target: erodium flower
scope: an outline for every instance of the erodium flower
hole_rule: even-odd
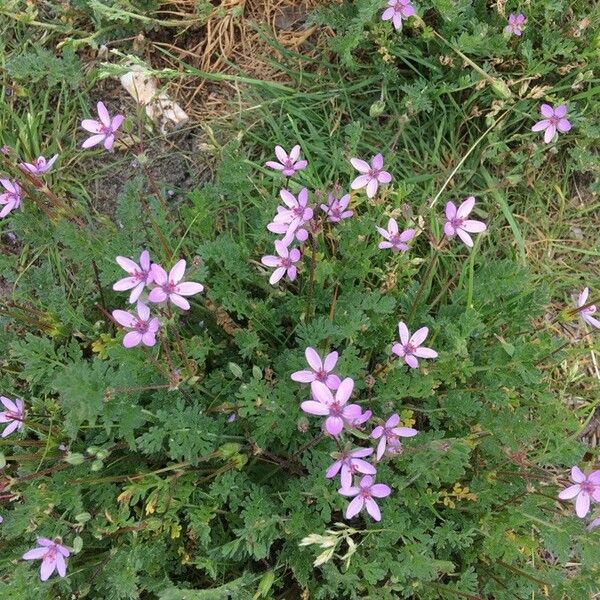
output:
[[[388,6],[381,15],[381,20],[386,21],[391,20],[395,29],[400,31],[402,28],[402,20],[406,20],[410,17],[415,15],[416,13],[415,9],[410,0],[388,0]]]
[[[522,29],[526,22],[526,18],[524,14],[520,14],[516,15],[511,13],[508,19],[508,23],[504,30],[506,33],[513,34],[517,36],[522,36]]]
[[[381,521],[381,516],[380,509],[374,498],[383,498],[389,496],[391,492],[391,488],[385,484],[374,484],[374,478],[370,475],[364,475],[357,486],[339,489],[338,492],[342,495],[354,498],[347,507],[345,515],[347,519],[351,519],[365,508],[371,517],[376,521]]]
[[[0,212],[0,218],[3,218],[13,210],[18,208],[21,206],[22,198],[22,190],[20,186],[16,181],[12,181],[8,179],[0,179],[0,183],[6,192],[0,194],[0,205],[4,205]]]
[[[272,222],[266,227],[271,231],[279,234],[284,233],[286,238],[292,239],[294,233],[313,217],[313,209],[308,206],[308,189],[304,188],[299,192],[297,197],[285,189],[280,190],[280,196],[287,207],[278,206],[278,211]],[[306,241],[309,232],[305,232],[305,236],[302,236],[301,241]]]
[[[332,223],[337,223],[344,219],[350,218],[353,214],[353,211],[347,209],[350,199],[350,194],[347,194],[338,199],[334,195],[333,193],[329,193],[328,198],[328,204],[321,204],[320,207],[322,211],[324,211],[327,216],[327,220]]]
[[[401,443],[399,437],[414,437],[419,432],[415,429],[407,427],[398,427],[400,422],[400,418],[398,414],[394,412],[387,420],[384,425],[375,427],[371,434],[371,438],[379,439],[376,456],[377,460],[381,460],[387,449],[389,454],[397,454]]]
[[[430,359],[438,357],[438,353],[432,349],[425,347],[421,347],[421,345],[427,337],[429,331],[427,327],[423,327],[419,329],[411,336],[407,327],[403,322],[399,322],[398,326],[400,341],[393,344],[392,348],[392,352],[404,360],[407,365],[412,368],[417,368],[419,365],[417,358],[423,358]]]
[[[168,301],[184,310],[189,310],[190,304],[183,296],[191,296],[202,292],[205,288],[202,284],[194,282],[186,282],[182,281],[185,273],[186,265],[186,261],[182,258],[173,266],[168,275],[161,265],[155,264],[152,265],[152,276],[154,284],[157,286],[150,291],[148,298],[150,302],[157,303]]]
[[[572,127],[570,121],[566,118],[567,110],[567,106],[563,104],[555,108],[547,104],[541,104],[540,111],[544,118],[533,125],[532,131],[537,132],[544,131],[544,143],[550,143],[557,132],[564,133],[568,132]]]
[[[468,248],[473,246],[473,241],[469,233],[481,233],[487,229],[486,223],[476,220],[467,219],[475,204],[475,198],[472,195],[463,201],[458,208],[451,200],[446,204],[445,211],[447,221],[444,226],[444,233],[448,238],[458,235]]]
[[[118,114],[111,118],[104,103],[100,101],[97,104],[97,109],[99,120],[89,119],[84,119],[81,123],[81,127],[94,135],[91,136],[83,142],[82,147],[87,149],[97,145],[103,143],[106,150],[112,150],[115,139],[115,134],[124,121],[124,115]]]
[[[353,167],[361,173],[351,184],[351,188],[355,190],[366,187],[367,197],[372,198],[376,195],[379,184],[389,184],[393,178],[389,172],[383,170],[383,166],[384,162],[383,155],[379,153],[373,157],[370,165],[364,160],[356,158],[351,158],[350,161]]]
[[[281,240],[277,240],[274,244],[277,256],[271,255],[266,255],[261,258],[261,263],[266,266],[275,268],[269,279],[269,283],[273,285],[277,284],[286,274],[289,281],[294,281],[297,275],[297,268],[295,265],[301,258],[301,253],[299,249],[295,248],[290,250],[285,242]]]
[[[577,466],[573,466],[571,470],[571,480],[575,483],[560,492],[558,496],[560,500],[568,500],[576,497],[575,506],[576,513],[579,518],[584,518],[589,512],[591,500],[600,502],[600,470],[596,470],[586,476]]]
[[[19,163],[19,167],[23,170],[33,175],[38,176],[42,175],[46,173],[50,170],[57,159],[59,155],[55,154],[53,157],[48,160],[45,159],[45,157],[41,156],[34,160],[30,163],[23,162]]]
[[[325,474],[326,478],[330,479],[340,473],[341,483],[342,488],[346,489],[352,486],[353,476],[358,473],[373,475],[376,473],[376,468],[370,463],[364,460],[365,457],[370,456],[373,452],[373,448],[357,448],[353,450],[346,450],[334,453],[335,462],[330,465]]]
[[[588,324],[597,329],[600,329],[600,321],[591,315],[596,314],[597,307],[593,304],[578,311],[579,316]],[[577,301],[577,308],[580,308],[584,306],[588,303],[589,289],[587,286],[579,295]]]
[[[305,169],[308,164],[306,160],[299,160],[300,156],[300,145],[295,145],[288,155],[281,146],[276,146],[274,151],[279,162],[271,161],[266,162],[266,166],[276,170],[281,171],[284,176],[289,177],[293,176],[298,171]]]
[[[0,412],[0,423],[9,423],[4,429],[1,435],[2,438],[5,438],[16,430],[20,430],[24,427],[25,411],[24,404],[21,399],[15,399],[14,401],[4,396],[0,396],[0,401],[6,410]]]
[[[28,551],[21,557],[25,560],[33,560],[42,559],[40,570],[40,579],[45,582],[52,574],[56,570],[60,577],[64,577],[66,573],[66,563],[65,558],[69,557],[70,553],[69,549],[61,544],[46,538],[37,538],[38,547]]]
[[[332,372],[337,362],[339,354],[336,351],[329,353],[323,361],[315,349],[311,347],[307,347],[305,351],[305,356],[308,363],[311,368],[310,370],[302,370],[292,373],[291,380],[301,383],[311,383],[317,381],[325,384],[330,390],[337,390],[341,382],[340,378]]]
[[[350,378],[346,378],[341,383],[334,396],[330,389],[323,383],[316,381],[311,384],[311,389],[314,400],[305,401],[301,405],[301,409],[308,414],[327,417],[325,421],[325,428],[327,432],[334,437],[339,435],[343,429],[345,425],[350,425],[358,416],[362,414],[362,410],[360,406],[356,404],[346,404],[353,391],[354,381]]]
[[[132,348],[142,343],[146,346],[150,347],[154,346],[156,342],[155,338],[160,326],[160,320],[156,317],[150,318],[150,311],[149,307],[138,300],[137,307],[137,315],[121,310],[114,310],[112,313],[113,318],[122,326],[131,330],[124,336],[123,345],[126,348]]]
[[[145,250],[141,253],[138,264],[126,257],[120,256],[116,256],[116,262],[127,272],[129,276],[118,281],[113,286],[113,290],[120,291],[131,290],[129,298],[130,303],[136,302],[140,296],[146,285],[152,284],[153,278],[152,267],[149,252]]]
[[[408,242],[414,238],[415,234],[415,229],[407,229],[399,233],[398,225],[395,219],[390,218],[388,222],[388,230],[377,226],[376,228],[379,233],[385,240],[381,241],[378,246],[381,249],[392,249],[394,252],[405,251],[409,250]]]

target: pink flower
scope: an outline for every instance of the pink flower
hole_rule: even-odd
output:
[[[30,163],[23,162],[19,163],[19,167],[23,170],[37,176],[41,175],[49,171],[58,157],[58,153],[48,160],[47,160],[42,155]]]
[[[380,461],[386,451],[387,444],[390,446],[388,453],[393,454],[397,453],[401,444],[399,437],[413,437],[419,432],[415,429],[406,427],[397,427],[400,422],[400,418],[398,414],[394,413],[388,419],[383,426],[376,426],[371,435],[372,438],[379,439],[376,457]]]
[[[148,298],[150,302],[157,303],[169,301],[183,310],[189,310],[190,304],[183,296],[191,296],[202,292],[204,288],[202,284],[194,282],[182,282],[185,273],[186,265],[186,261],[181,259],[173,266],[168,275],[164,269],[158,264],[152,264],[152,278],[157,287],[153,288],[150,292]]]
[[[359,410],[354,413],[354,412],[348,417],[347,422],[348,427],[353,428],[358,428],[365,423],[371,418],[372,414],[372,410],[366,410],[364,413],[359,405]]]
[[[544,118],[536,123],[532,128],[533,132],[545,131],[544,138],[544,143],[550,143],[557,132],[566,133],[572,128],[570,121],[566,118],[567,110],[567,105],[561,105],[555,108],[547,104],[541,104],[540,111]]]
[[[345,515],[347,519],[351,519],[366,507],[367,513],[376,521],[381,521],[381,516],[380,509],[374,498],[383,498],[389,496],[391,492],[391,488],[385,484],[374,484],[372,475],[364,475],[360,481],[359,486],[349,487],[345,489],[341,488],[338,492],[345,496],[354,497],[347,507]]]
[[[118,291],[123,291],[131,289],[129,300],[130,304],[136,302],[139,298],[146,285],[149,285],[153,280],[153,275],[149,252],[145,250],[141,254],[139,260],[139,265],[129,258],[121,256],[116,256],[116,262],[127,272],[129,276],[118,281],[113,285],[113,290]]]
[[[579,316],[587,323],[596,329],[600,329],[600,321],[591,315],[596,314],[597,307],[593,304],[578,311]],[[579,309],[587,304],[588,300],[589,292],[589,288],[587,287],[578,295],[577,306]]]
[[[295,145],[288,155],[281,146],[276,146],[274,151],[279,162],[271,161],[266,162],[266,166],[279,171],[287,177],[293,176],[297,171],[305,169],[308,164],[306,160],[299,160],[300,154],[300,145]]]
[[[416,12],[410,0],[388,0],[388,8],[382,13],[381,18],[383,21],[392,20],[393,25],[396,30],[402,30],[402,19],[407,20],[410,16],[414,16]]]
[[[376,227],[377,230],[384,239],[384,241],[380,242],[378,247],[381,249],[392,249],[394,252],[405,251],[409,250],[408,242],[415,236],[415,229],[407,229],[400,233],[399,232],[398,225],[395,219],[390,218],[388,222],[388,228],[387,230],[380,227]]]
[[[379,184],[389,184],[393,178],[389,172],[382,170],[384,161],[382,154],[379,153],[373,157],[370,166],[366,161],[356,158],[351,158],[350,161],[353,167],[361,173],[351,184],[351,188],[355,190],[360,189],[366,186],[368,199],[374,197],[377,192]]]
[[[584,518],[589,511],[591,499],[600,503],[600,470],[594,471],[587,476],[576,466],[573,466],[571,470],[571,479],[575,484],[566,488],[559,493],[558,498],[562,500],[566,500],[576,498],[575,507],[576,513],[579,518]]]
[[[22,198],[22,190],[20,186],[17,182],[6,179],[0,179],[0,183],[6,191],[0,195],[0,205],[5,205],[0,212],[0,218],[3,218],[13,210],[21,206]]]
[[[313,382],[311,386],[312,393],[314,400],[305,401],[301,405],[301,409],[305,412],[309,414],[327,417],[325,421],[325,428],[328,433],[335,437],[339,435],[343,429],[345,425],[349,425],[363,412],[358,404],[346,404],[352,393],[354,385],[354,381],[350,378],[346,378],[341,383],[334,396],[331,391],[324,383],[317,381]]]
[[[266,255],[261,258],[261,263],[266,266],[275,268],[269,280],[269,284],[276,285],[286,274],[290,281],[294,281],[297,275],[297,267],[294,265],[300,260],[301,256],[300,250],[296,248],[290,250],[283,240],[277,240],[274,244],[278,256]]]
[[[522,36],[522,29],[526,22],[526,18],[525,15],[521,14],[516,15],[511,13],[508,20],[508,25],[506,26],[504,31],[510,34],[511,33],[517,36]]]
[[[393,344],[392,348],[392,352],[404,360],[407,365],[412,368],[418,368],[419,364],[417,357],[430,359],[438,357],[437,352],[429,348],[421,346],[427,336],[429,331],[427,327],[423,327],[419,329],[411,336],[407,327],[403,322],[399,322],[398,327],[399,331],[400,341]]]
[[[103,142],[106,150],[112,150],[115,139],[115,134],[124,120],[124,116],[120,114],[115,115],[112,120],[103,102],[97,102],[97,109],[99,120],[88,119],[84,119],[81,123],[82,128],[89,132],[94,134],[83,142],[82,147],[87,149]]]
[[[341,382],[340,378],[332,372],[338,360],[338,353],[334,351],[328,354],[323,361],[315,349],[311,347],[307,347],[305,351],[305,357],[312,370],[303,370],[292,373],[291,380],[301,383],[312,383],[316,381],[326,384],[329,389],[333,390],[337,390]]]
[[[46,538],[37,538],[38,547],[28,551],[21,557],[25,560],[33,560],[42,559],[40,571],[40,579],[45,582],[52,574],[56,570],[60,577],[64,577],[66,573],[66,563],[65,558],[69,557],[70,553],[69,549],[63,545]]]
[[[452,201],[448,202],[445,208],[445,212],[447,220],[444,226],[444,232],[447,237],[452,237],[457,234],[467,247],[473,247],[473,241],[469,233],[481,233],[487,229],[486,224],[480,221],[467,219],[475,204],[475,198],[471,196],[462,201],[458,209]]]
[[[0,401],[5,408],[5,411],[0,412],[0,423],[10,423],[2,432],[1,437],[5,438],[16,430],[21,430],[24,425],[25,413],[24,402],[20,399],[15,399],[14,401],[4,396],[0,396]]]
[[[137,306],[137,316],[122,310],[114,310],[112,313],[113,318],[121,325],[126,328],[131,330],[124,336],[123,345],[126,348],[132,348],[142,343],[146,346],[151,347],[155,345],[156,341],[155,336],[160,326],[160,322],[158,318],[150,318],[150,310],[148,306],[138,301]]]
[[[286,189],[280,190],[280,197],[288,208],[279,206],[277,210],[278,211],[272,222],[267,227],[269,231],[280,234],[285,234],[286,246],[290,243],[294,235],[301,241],[305,241],[308,237],[308,232],[300,228],[313,217],[313,209],[308,206],[308,188],[303,188],[298,194],[297,198]]]
[[[328,205],[322,204],[319,207],[326,213],[328,222],[336,223],[353,215],[353,211],[349,210],[346,210],[350,201],[350,194],[346,194],[339,199],[335,198],[334,193],[329,193],[328,198]]]
[[[334,453],[336,460],[326,471],[326,478],[330,479],[334,477],[341,471],[341,486],[345,489],[351,487],[354,474],[359,473],[373,475],[376,473],[376,468],[370,463],[362,459],[373,454],[373,448],[358,448],[351,451],[345,451]]]

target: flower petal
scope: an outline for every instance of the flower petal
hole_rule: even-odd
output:
[[[329,415],[329,408],[326,404],[312,400],[301,402],[300,408],[305,412],[309,414],[320,416],[324,416]]]
[[[345,515],[347,519],[351,519],[359,513],[362,509],[364,505],[364,500],[362,496],[358,495],[348,504]]]
[[[380,510],[376,502],[373,498],[365,498],[365,505],[368,513],[375,521],[379,522],[381,519],[381,515]]]

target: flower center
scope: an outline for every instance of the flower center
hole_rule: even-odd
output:
[[[456,217],[450,220],[452,225],[455,229],[460,228],[462,227],[464,223],[464,219]]]
[[[139,318],[137,318],[134,327],[135,330],[141,333],[145,333],[147,330],[148,326],[147,322],[142,320]]]
[[[339,403],[340,402],[335,401],[329,406],[329,410],[330,416],[338,417],[342,415],[342,409]]]
[[[588,481],[586,481],[580,484],[580,490],[581,492],[585,492],[589,494],[592,494],[595,490],[596,486],[592,483]]]
[[[551,125],[556,126],[558,123],[560,119],[560,118],[555,115],[554,115],[548,119]]]
[[[371,168],[367,173],[369,177],[373,178],[377,178],[379,174],[379,169]]]
[[[414,354],[414,353],[416,349],[414,345],[413,346],[410,342],[404,345],[404,349],[407,354]]]
[[[361,488],[359,495],[364,499],[367,499],[371,497],[370,489],[368,488]]]
[[[290,258],[289,257],[287,258],[281,258],[280,261],[280,266],[282,267],[289,268],[292,266],[292,262]]]

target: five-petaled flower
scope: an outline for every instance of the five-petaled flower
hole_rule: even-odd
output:
[[[156,341],[155,337],[161,323],[157,317],[150,318],[150,308],[139,300],[137,306],[137,315],[121,310],[114,310],[112,313],[113,318],[122,326],[131,330],[124,336],[123,345],[126,348],[132,348],[142,343],[146,346],[150,347],[155,345]]]
[[[150,302],[157,303],[169,301],[183,310],[189,310],[190,304],[183,296],[191,296],[202,292],[204,288],[202,284],[194,282],[183,282],[186,266],[186,261],[182,258],[173,266],[168,275],[161,265],[154,263],[152,266],[152,276],[154,284],[157,286],[150,291],[148,298]]]
[[[98,144],[103,143],[106,150],[112,150],[115,139],[115,134],[124,120],[124,115],[118,114],[111,118],[104,103],[100,101],[97,104],[97,109],[99,120],[89,119],[84,119],[81,123],[82,128],[91,133],[94,134],[85,140],[82,145],[83,148],[90,148]]]
[[[306,160],[299,160],[300,154],[300,145],[295,145],[288,155],[281,146],[277,145],[275,148],[275,153],[279,162],[271,161],[266,162],[266,166],[279,171],[287,177],[291,177],[298,171],[305,169],[308,164]]]
[[[316,381],[311,384],[311,389],[314,400],[305,401],[301,405],[301,409],[305,412],[309,414],[327,417],[325,421],[325,428],[327,432],[334,437],[339,435],[343,429],[345,425],[352,426],[355,420],[362,415],[362,408],[357,404],[346,404],[353,391],[354,381],[350,378],[346,378],[340,384],[334,396],[330,389],[322,382]]]
[[[308,206],[308,188],[303,188],[296,197],[286,189],[280,190],[280,196],[287,207],[278,206],[276,215],[271,223],[267,225],[267,229],[272,232],[280,234],[285,234],[284,241],[288,246],[294,235],[301,241],[305,241],[308,237],[308,232],[301,227],[313,217],[313,209]]]
[[[390,486],[383,484],[374,484],[374,478],[370,475],[364,475],[357,486],[339,489],[338,492],[342,495],[350,497],[354,496],[354,498],[347,507],[345,515],[347,519],[351,519],[366,507],[367,513],[376,521],[381,521],[381,516],[380,509],[374,498],[383,498],[389,496],[391,492]]]
[[[326,472],[325,476],[330,479],[340,473],[341,486],[345,489],[352,486],[353,476],[357,473],[372,475],[376,474],[376,468],[370,463],[364,460],[365,457],[370,456],[373,452],[373,448],[357,448],[353,450],[345,450],[334,453],[335,462],[330,465]]]
[[[0,212],[0,218],[4,217],[13,210],[21,206],[22,196],[22,191],[20,186],[17,182],[6,179],[0,179],[0,183],[6,191],[0,195],[0,205],[4,205]]]
[[[20,430],[24,427],[25,410],[23,401],[19,399],[12,400],[4,396],[0,396],[0,401],[6,410],[0,412],[0,423],[9,423],[4,429],[1,435],[2,438],[5,438],[16,430]]]
[[[463,201],[458,208],[451,200],[445,206],[446,221],[444,227],[444,232],[447,237],[452,237],[457,234],[467,247],[473,247],[473,240],[469,234],[472,233],[481,233],[487,229],[486,224],[478,220],[466,219],[471,212],[475,204],[475,198],[472,195]]]
[[[400,418],[398,414],[394,412],[387,420],[384,425],[376,426],[370,435],[373,439],[379,439],[376,456],[377,460],[381,460],[387,449],[388,454],[396,454],[400,451],[401,443],[399,437],[414,437],[419,432],[415,429],[407,427],[398,427],[400,422]]]
[[[411,0],[388,0],[388,6],[381,15],[381,20],[386,21],[391,20],[395,29],[400,31],[402,28],[402,20],[405,20],[416,14],[415,7],[411,4]]]
[[[597,308],[593,303],[587,306],[589,293],[589,288],[587,287],[578,295],[577,306],[579,316],[587,323],[596,329],[600,329],[600,321],[591,315],[596,314]]]
[[[372,199],[377,192],[379,184],[387,184],[391,182],[392,178],[391,174],[383,169],[384,160],[382,154],[379,153],[373,157],[370,165],[364,160],[356,158],[351,158],[350,161],[353,167],[361,173],[351,184],[351,188],[355,190],[366,187],[367,197]]]
[[[511,13],[509,16],[507,25],[504,32],[518,36],[522,36],[522,29],[526,22],[526,18],[524,14],[520,14],[516,15]]]
[[[312,370],[302,370],[292,373],[291,379],[300,383],[312,383],[316,381],[323,383],[332,390],[337,390],[341,382],[340,378],[332,372],[338,360],[338,354],[336,351],[329,353],[323,361],[320,356],[313,347],[307,347],[305,351],[305,357]]]
[[[566,118],[567,110],[567,106],[563,104],[555,108],[547,104],[542,104],[540,108],[540,112],[544,118],[533,125],[532,131],[537,132],[544,131],[544,143],[550,143],[557,132],[564,133],[568,132],[572,127],[570,121]]]
[[[121,256],[116,256],[116,262],[127,272],[129,276],[118,281],[113,286],[113,290],[120,291],[131,290],[128,302],[133,303],[137,301],[145,287],[153,282],[153,272],[149,252],[145,249],[141,254],[139,260],[139,265],[129,258]]]
[[[412,368],[416,368],[420,365],[416,357],[421,358],[432,359],[437,357],[438,353],[432,349],[425,347],[421,347],[421,345],[427,337],[429,331],[427,327],[423,327],[419,329],[411,336],[407,327],[403,322],[399,322],[398,326],[400,341],[393,344],[392,348],[392,352],[404,360],[407,365]]]
[[[560,500],[566,500],[576,498],[575,507],[577,517],[584,518],[589,511],[592,498],[595,502],[600,502],[600,470],[596,470],[586,476],[577,466],[573,466],[571,470],[571,480],[575,483],[560,492],[558,496]]]
[[[275,268],[269,279],[269,283],[273,285],[277,284],[286,274],[290,281],[294,281],[297,275],[297,267],[294,265],[301,259],[301,253],[299,249],[295,248],[290,250],[284,241],[278,239],[274,244],[278,256],[270,255],[262,256],[261,263],[266,266]]]
[[[43,155],[34,160],[30,163],[23,162],[19,163],[19,167],[24,171],[36,176],[42,175],[48,172],[52,167],[55,162],[58,158],[58,154],[55,154],[53,157],[47,160]]]
[[[398,224],[394,218],[390,218],[388,222],[388,230],[377,226],[376,228],[385,241],[381,241],[378,246],[381,249],[391,249],[395,252],[410,250],[408,242],[414,238],[415,234],[415,229],[407,229],[401,232],[399,232]]]
[[[320,206],[321,210],[325,212],[327,216],[327,220],[332,223],[337,223],[344,219],[350,218],[353,214],[353,211],[347,209],[350,199],[350,194],[347,194],[338,199],[334,195],[333,193],[329,193],[328,198],[328,204],[321,204]]]
[[[40,579],[45,582],[52,574],[56,570],[60,577],[64,577],[66,573],[66,563],[65,558],[69,557],[70,553],[69,549],[60,543],[54,541],[47,538],[37,538],[38,547],[28,551],[21,557],[25,560],[33,560],[42,559],[40,570]]]

